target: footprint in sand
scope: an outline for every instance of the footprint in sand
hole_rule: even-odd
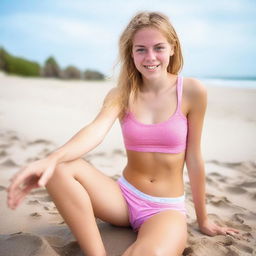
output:
[[[242,207],[234,204],[227,199],[227,197],[223,196],[213,196],[211,195],[208,199],[208,203],[214,206],[219,208],[228,209],[232,211],[232,212],[243,211],[246,209]]]
[[[7,188],[4,186],[0,185],[0,191],[5,191]]]
[[[27,204],[30,205],[40,205],[40,204],[39,200],[35,199],[36,200],[29,200]]]
[[[26,161],[28,163],[29,163],[40,160],[42,158],[36,157],[29,157],[31,158],[27,158]]]
[[[256,192],[252,192],[251,194],[250,192],[250,197],[252,200],[256,200]]]
[[[38,202],[52,202],[52,200],[50,196],[48,194],[47,196],[42,197],[38,197],[36,198],[40,201]]]
[[[31,145],[43,144],[46,145],[52,145],[52,143],[53,142],[42,139],[37,139],[37,140],[30,142],[28,142],[29,147]]]
[[[5,150],[1,150],[0,153],[0,157],[2,158],[7,156],[8,155],[6,151]]]
[[[78,243],[75,241],[71,241],[73,242],[70,242],[62,248],[59,251],[60,255],[70,255],[83,256],[83,253],[82,253]]]
[[[184,250],[183,255],[184,256],[195,256],[193,255],[202,256],[208,255],[225,256],[230,255],[234,256],[238,256],[242,255],[247,256],[252,255],[253,249],[252,247],[246,245],[241,242],[236,242],[238,241],[234,238],[230,236],[226,236],[218,235],[220,236],[197,238],[189,239],[188,244],[189,246]]]
[[[210,175],[208,176],[220,177],[222,176],[218,173],[216,172],[212,172],[208,174]]]
[[[247,190],[239,186],[226,186],[225,189],[228,193],[229,192],[236,194],[242,194],[247,192]]]
[[[234,244],[235,248],[239,249],[240,251],[245,252],[241,255],[245,255],[243,254],[246,253],[249,255],[252,255],[253,251],[253,248],[247,245],[242,242],[235,242]]]
[[[211,185],[212,186],[217,187],[220,185],[218,183],[213,180],[213,179],[208,176],[207,175],[206,180],[207,184]]]
[[[220,174],[216,172],[211,172],[211,174],[210,172],[206,178],[214,177],[213,178],[215,181],[216,179],[220,182],[226,183],[227,181],[227,177],[223,176]],[[217,184],[216,181],[215,184]]]
[[[5,160],[5,161],[1,163],[2,166],[7,167],[18,167],[19,165],[15,163],[12,159],[9,158]]]
[[[32,213],[31,212],[30,216],[33,217],[37,218],[42,216],[40,213],[36,212]]]
[[[248,188],[256,188],[256,181],[246,181],[239,183],[238,187],[239,186],[240,186]]]
[[[119,149],[114,149],[112,152],[113,156],[114,155],[126,156],[125,152],[123,150]]]
[[[34,235],[26,233],[20,233],[22,234],[17,234],[5,236],[0,236],[0,255],[3,256],[11,255],[14,256],[28,255],[39,256],[58,256],[58,255],[48,243],[45,239],[39,236]]]
[[[17,135],[13,135],[11,136],[10,136],[9,140],[14,141],[19,141],[19,139]]]

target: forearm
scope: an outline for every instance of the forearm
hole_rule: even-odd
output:
[[[207,218],[206,202],[205,193],[205,174],[204,165],[201,161],[199,165],[192,167],[188,167],[188,171],[189,175],[191,188],[197,219],[199,226],[203,224],[203,223]]]
[[[95,126],[93,124],[89,124],[91,125],[86,126],[82,129],[76,134],[66,143],[48,156],[48,158],[52,159],[58,163],[74,160],[79,158],[96,147],[103,140],[104,136],[100,131],[95,130]]]

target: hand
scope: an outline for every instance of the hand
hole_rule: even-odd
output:
[[[32,189],[45,186],[52,175],[55,169],[57,163],[53,160],[48,158],[44,158],[44,159],[33,162],[27,166],[23,167],[19,172],[15,174],[11,180],[11,184],[7,190],[8,196],[8,202],[7,200],[8,205],[11,209],[15,209],[23,200],[25,197]]]
[[[226,235],[231,234],[229,235],[234,235],[238,233],[239,233],[239,231],[233,228],[226,227],[222,227],[212,222],[208,219],[204,221],[202,225],[200,225],[200,228],[201,232],[205,234],[210,236],[221,235]]]

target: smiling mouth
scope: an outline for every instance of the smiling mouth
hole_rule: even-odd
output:
[[[160,66],[160,64],[158,65],[144,65],[145,68],[151,70],[153,70]]]

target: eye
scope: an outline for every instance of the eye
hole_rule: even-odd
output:
[[[144,52],[146,50],[143,48],[140,48],[136,49],[136,52]]]
[[[165,49],[165,47],[161,46],[159,46],[155,48],[157,51],[161,51]]]

